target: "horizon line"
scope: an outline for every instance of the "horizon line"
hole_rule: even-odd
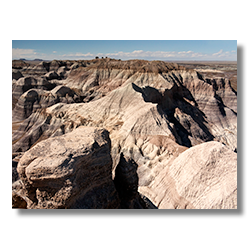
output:
[[[110,58],[110,59],[123,61],[136,60],[156,61],[174,62],[219,62],[237,62],[237,60],[213,60],[205,59],[201,60],[193,59],[195,60],[189,59],[188,60],[182,59],[169,60],[153,59],[133,59],[135,58],[127,59],[122,59]],[[105,59],[110,57],[97,57],[99,58],[83,59],[63,59],[55,59],[57,58],[51,59],[39,59],[41,58],[29,59],[22,58],[16,59],[12,59],[13,62],[13,60],[26,61],[53,61],[55,60],[60,61],[64,61],[68,60],[73,61],[84,61],[99,59]]]

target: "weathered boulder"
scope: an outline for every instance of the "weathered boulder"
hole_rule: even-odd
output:
[[[112,180],[112,160],[110,154],[110,150],[111,144],[107,130],[90,127],[80,127],[74,131],[65,135],[44,140],[33,147],[23,155],[18,164],[17,170],[24,187],[22,197],[26,197],[27,204],[27,208],[49,208],[53,209],[60,208],[118,208],[120,203],[116,189]]]

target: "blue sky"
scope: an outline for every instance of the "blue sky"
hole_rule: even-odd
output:
[[[16,59],[23,58],[31,60],[37,58],[46,60],[61,59],[92,59],[96,56],[103,57],[107,57],[125,60],[132,59],[161,60],[213,60],[218,60],[237,61],[237,40],[12,40],[12,59]]]

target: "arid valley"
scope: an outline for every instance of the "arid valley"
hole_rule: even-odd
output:
[[[214,62],[184,61],[176,62],[137,60],[121,60],[105,57],[89,60],[12,60],[12,207],[32,209],[186,209],[237,209],[237,62]]]

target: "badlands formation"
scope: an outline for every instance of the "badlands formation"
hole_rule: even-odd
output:
[[[195,70],[186,68],[177,64],[160,61],[129,60],[124,61],[107,58],[80,61],[55,61],[31,64],[27,61],[12,61],[12,88],[12,148],[13,152],[12,167],[12,208],[69,208],[90,208],[195,209],[237,209],[237,92],[231,87],[230,78],[206,78]]]

